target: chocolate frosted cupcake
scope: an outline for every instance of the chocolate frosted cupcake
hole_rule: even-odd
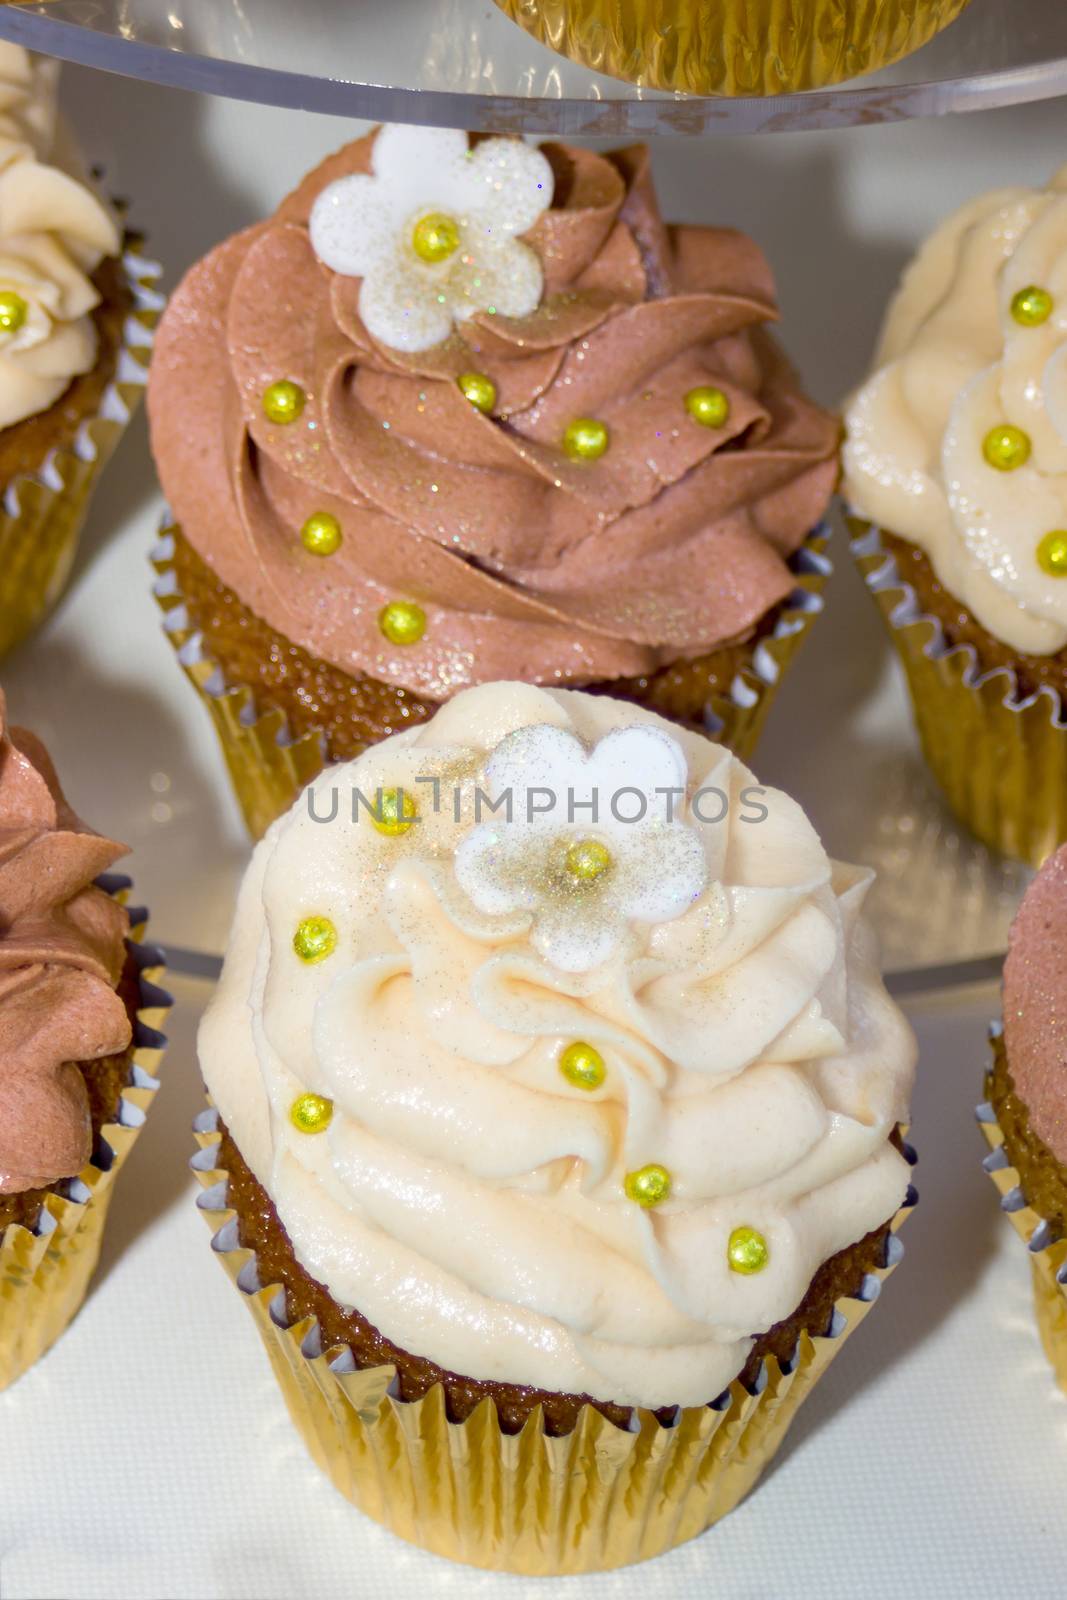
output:
[[[1061,1387],[1067,1392],[1067,1020],[1063,1002],[1064,966],[1067,959],[1067,845],[1047,862],[1025,895],[1011,932],[1003,979],[1003,1027],[993,1031],[994,1065],[986,1080],[987,1101],[979,1108],[979,1120],[993,1151],[985,1163],[1002,1195],[1002,1207],[1029,1248],[1037,1317],[1042,1340]]]
[[[19,47],[0,41],[0,655],[20,641],[55,602],[67,578],[95,479],[119,440],[143,387],[151,332],[160,305],[153,286],[159,270],[138,256],[138,241],[125,237],[114,212],[95,193],[56,120],[57,63],[34,57]]]
[[[857,553],[907,671],[924,752],[956,814],[989,846],[1037,865],[1067,836],[1067,257],[1067,169],[1046,189],[1005,189],[973,200],[939,227],[912,264],[889,311],[873,374],[848,405],[845,454],[845,495],[857,520]]]
[[[728,751],[624,701],[499,683],[462,692],[433,718],[321,776],[258,846],[242,887],[221,984],[201,1027],[200,1058],[215,1109],[200,1122],[199,1170],[219,1256],[246,1297],[307,1447],[345,1495],[406,1538],[472,1564],[529,1572],[587,1571],[641,1560],[702,1531],[751,1488],[811,1385],[864,1314],[900,1253],[894,1231],[913,1198],[901,1132],[912,1081],[914,1040],[882,986],[861,908],[871,874],[832,863],[796,804],[755,781]]]
[[[162,1038],[151,1028],[167,1002],[146,968],[155,955],[130,942],[143,932],[144,913],[133,930],[122,902],[125,880],[101,878],[125,849],[88,829],[68,807],[47,754],[31,733],[6,727],[4,701],[0,692],[0,1390],[15,1380],[52,1344],[79,1308],[96,1263],[114,1179],[150,1103]]]
[[[254,832],[283,810],[318,767],[427,717],[456,690],[502,677],[610,691],[749,750],[781,673],[817,607],[824,565],[804,543],[823,515],[836,475],[837,424],[807,400],[765,326],[777,316],[771,275],[757,247],[735,232],[661,223],[643,148],[609,155],[510,140],[388,126],[345,148],[315,171],[269,220],[224,243],[189,273],[164,320],[149,387],[153,449],[177,526],[159,553],[171,632],[216,718]]]

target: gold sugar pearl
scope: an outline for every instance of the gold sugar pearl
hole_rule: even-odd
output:
[[[334,924],[328,918],[321,916],[313,916],[302,919],[298,925],[293,938],[293,947],[298,957],[307,964],[313,964],[323,960],[333,952],[337,943],[337,932]]]
[[[667,1169],[661,1165],[653,1163],[642,1167],[626,1175],[624,1183],[625,1193],[629,1199],[643,1208],[647,1209],[657,1206],[668,1198],[671,1190],[671,1178]]]
[[[484,414],[491,414],[497,398],[497,389],[493,382],[487,375],[473,371],[462,373],[456,380],[461,392],[472,406]]]
[[[445,213],[432,212],[417,220],[412,233],[412,247],[416,255],[427,264],[438,264],[454,254],[460,243],[460,229],[454,218]]]
[[[27,320],[29,309],[27,301],[15,291],[2,291],[0,295],[0,333],[13,334],[19,331]]]
[[[1011,315],[1018,324],[1027,328],[1037,327],[1046,322],[1053,312],[1055,302],[1050,292],[1040,286],[1030,285],[1017,292],[1011,302]]]
[[[727,1254],[730,1270],[745,1275],[751,1275],[762,1271],[769,1264],[770,1252],[767,1240],[759,1231],[749,1226],[739,1226],[732,1231],[729,1237]]]
[[[288,380],[280,380],[269,385],[262,395],[262,407],[267,420],[279,425],[288,425],[300,418],[306,403],[306,395],[303,389],[297,384]]]
[[[311,1135],[323,1132],[329,1127],[333,1114],[333,1102],[329,1099],[310,1092],[304,1092],[292,1103],[289,1114],[291,1123],[301,1133]]]
[[[378,615],[378,625],[382,634],[394,645],[408,646],[418,643],[425,633],[427,622],[425,611],[414,602],[392,601],[382,608]]]
[[[596,460],[604,454],[609,444],[609,430],[603,422],[592,418],[577,418],[567,425],[563,435],[563,448],[568,457],[573,460]]]
[[[688,391],[684,398],[685,407],[690,417],[700,425],[710,429],[717,429],[723,427],[729,418],[730,410],[728,398],[722,390],[713,386],[698,386]]]
[[[573,1086],[582,1090],[591,1091],[601,1086],[605,1079],[607,1070],[602,1056],[596,1048],[582,1041],[575,1041],[562,1051],[559,1058],[559,1069],[564,1078]]]
[[[1044,536],[1037,546],[1036,555],[1039,566],[1048,575],[1054,577],[1067,577],[1067,530],[1053,530]]]
[[[373,825],[378,832],[387,837],[398,837],[409,831],[418,817],[418,809],[414,798],[402,789],[387,789],[382,792],[380,804],[370,815]]]
[[[590,882],[601,876],[610,867],[612,859],[610,849],[600,841],[595,839],[585,839],[577,841],[568,848],[565,859],[566,870],[570,877],[578,882]]]
[[[1012,424],[1001,424],[989,431],[983,442],[983,456],[990,466],[1002,472],[1014,471],[1026,464],[1031,454],[1031,441],[1027,433]]]
[[[322,557],[330,556],[338,550],[342,542],[342,530],[338,519],[328,512],[318,512],[309,517],[301,528],[300,538],[305,550],[314,555]]]

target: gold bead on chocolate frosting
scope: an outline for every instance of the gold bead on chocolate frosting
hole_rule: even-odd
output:
[[[290,1106],[290,1121],[299,1132],[310,1135],[321,1133],[327,1129],[332,1119],[333,1111],[333,1102],[329,1099],[310,1092],[304,1092]]]
[[[460,243],[460,230],[454,218],[445,213],[433,212],[420,218],[412,230],[412,247],[416,255],[427,264],[438,264],[454,254]]]
[[[728,1261],[731,1270],[744,1275],[751,1275],[761,1271],[768,1265],[770,1253],[767,1241],[761,1233],[749,1226],[739,1226],[730,1233],[728,1244]]]
[[[1038,564],[1047,575],[1054,577],[1067,577],[1067,530],[1053,530],[1044,536],[1038,544],[1036,553]]]
[[[562,1051],[559,1058],[559,1069],[566,1080],[574,1087],[589,1091],[596,1089],[605,1081],[606,1067],[602,1056],[596,1048],[582,1041],[574,1041]]]
[[[1055,302],[1050,292],[1040,286],[1030,285],[1017,292],[1011,302],[1011,315],[1018,324],[1027,328],[1039,326],[1048,320],[1052,313]]]
[[[458,386],[470,404],[484,414],[491,413],[497,398],[496,386],[487,375],[473,371],[462,373],[457,379]]]
[[[297,420],[304,410],[306,399],[305,391],[297,384],[288,380],[280,380],[273,383],[264,391],[262,399],[263,411],[268,420],[279,425],[287,425]]]
[[[418,815],[418,809],[414,798],[404,790],[395,788],[382,791],[380,804],[371,815],[371,820],[377,831],[387,837],[397,837],[409,831]]]
[[[660,1204],[668,1198],[671,1190],[671,1178],[667,1169],[661,1165],[653,1163],[642,1167],[626,1175],[624,1186],[626,1195],[630,1200],[644,1208],[648,1209]]]
[[[713,386],[698,386],[688,391],[684,398],[685,408],[692,419],[702,426],[712,429],[722,428],[728,420],[730,408],[728,398],[721,389]]]
[[[424,610],[414,602],[392,601],[382,608],[377,616],[380,632],[394,645],[407,646],[418,643],[425,633],[427,620]]]
[[[29,308],[25,298],[13,291],[2,291],[0,295],[0,333],[13,334],[19,331],[25,323],[28,315]]]
[[[293,938],[293,947],[298,957],[304,962],[310,964],[316,963],[328,957],[336,947],[337,933],[335,926],[328,918],[321,916],[312,916],[303,919],[298,925]]]
[[[575,882],[590,882],[601,876],[610,867],[612,859],[610,849],[600,841],[595,839],[584,839],[577,841],[568,848],[565,859],[565,867],[568,874]]]
[[[309,553],[319,556],[329,556],[336,552],[342,542],[342,531],[338,519],[328,512],[318,512],[309,517],[302,527],[300,536],[303,546]]]
[[[983,442],[983,454],[986,461],[991,467],[1003,472],[1009,472],[1023,466],[1029,460],[1031,452],[1031,441],[1027,433],[1012,424],[1000,424],[988,432]]]
[[[563,437],[563,449],[571,460],[595,460],[604,454],[609,445],[609,431],[604,423],[595,418],[576,418],[566,427]]]

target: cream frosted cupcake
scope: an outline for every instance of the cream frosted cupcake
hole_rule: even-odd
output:
[[[104,876],[126,849],[86,827],[67,805],[47,753],[31,733],[6,726],[4,697],[0,691],[0,1391],[22,1375],[64,1330],[81,1305],[98,1257],[114,1183],[151,1101],[163,1040],[155,1028],[170,1000],[151,980],[159,974],[159,957],[138,943],[144,931],[145,912],[132,921],[124,906],[127,880]]]
[[[118,216],[95,193],[56,118],[57,65],[4,41],[0,45],[0,654],[17,644],[55,602],[67,578],[95,479],[118,442],[144,385],[151,334],[160,304],[152,286],[159,270],[139,257],[137,240],[124,235]]]
[[[528,1572],[588,1571],[642,1559],[694,1535],[731,1508],[755,1481],[806,1392],[868,1306],[899,1253],[894,1231],[912,1196],[901,1133],[913,1077],[913,1037],[883,988],[861,908],[871,875],[832,863],[797,805],[760,786],[730,752],[632,705],[573,692],[497,683],[462,692],[431,720],[322,775],[259,845],[243,885],[221,984],[200,1031],[200,1059],[215,1109],[201,1123],[199,1169],[220,1255],[252,1308],[304,1442],[344,1494],[406,1538],[467,1562]],[[565,1490],[580,1475],[590,1500]]]
[[[907,671],[924,752],[956,813],[987,845],[1038,865],[1067,835],[1067,298],[1067,168],[1045,189],[1010,188],[979,197],[948,219],[931,237],[907,272],[890,309],[872,375],[848,407],[844,494],[860,525],[855,549]]]

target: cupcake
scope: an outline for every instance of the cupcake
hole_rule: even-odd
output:
[[[159,973],[159,956],[137,942],[144,932],[144,912],[132,916],[123,908],[128,880],[104,876],[125,848],[85,827],[65,801],[49,757],[34,735],[6,725],[4,699],[0,692],[0,1391],[12,1383],[49,1348],[79,1310],[97,1261],[114,1181],[151,1103],[163,1039],[154,1029],[169,1001],[152,981]]]
[[[148,392],[153,449],[176,524],[159,550],[160,594],[182,660],[214,716],[252,831],[259,835],[321,767],[430,716],[456,690],[505,677],[613,693],[749,751],[786,665],[817,609],[825,568],[815,537],[836,478],[837,423],[805,399],[766,326],[776,315],[772,277],[757,247],[736,233],[660,222],[645,150],[595,152],[388,125],[330,157],[267,221],[227,241],[189,272],[163,321]]]
[[[1067,168],[1046,190],[1008,189],[975,199],[940,226],[910,266],[889,312],[873,374],[848,405],[844,489],[857,536],[854,548],[906,669],[924,753],[956,815],[988,846],[1038,866],[1067,835],[1067,371]]]
[[[638,0],[504,0],[496,0],[504,11],[543,43],[587,67],[642,86],[688,93],[739,96],[775,95],[826,86],[883,68],[919,49],[963,11],[969,0],[773,0]]]
[[[139,256],[139,240],[124,233],[116,215],[88,184],[56,118],[57,63],[30,55],[19,46],[0,41],[0,655],[18,643],[43,617],[64,588],[95,481],[124,431],[144,385],[151,334],[160,304],[153,286],[159,269]]]
[[[1067,849],[1064,845],[1046,863],[1027,891],[1012,928],[1003,977],[1003,1025],[992,1029],[993,1067],[986,1077],[986,1101],[978,1110],[979,1122],[992,1151],[985,1164],[1002,1196],[1002,1208],[1029,1249],[1036,1314],[1042,1341],[1061,1388],[1067,1393],[1067,1038],[1062,997],[1064,959],[1067,948]]]
[[[216,1251],[250,1308],[307,1449],[344,1495],[406,1539],[465,1562],[527,1573],[588,1572],[650,1557],[704,1530],[752,1487],[808,1390],[866,1312],[901,1251],[894,1231],[914,1199],[902,1131],[913,1075],[914,1039],[881,983],[862,906],[871,873],[831,862],[798,806],[756,780],[727,750],[628,702],[507,682],[464,690],[433,717],[321,776],[258,845],[243,884],[221,982],[202,1024],[198,1049],[213,1108],[199,1120],[199,1171]]]

